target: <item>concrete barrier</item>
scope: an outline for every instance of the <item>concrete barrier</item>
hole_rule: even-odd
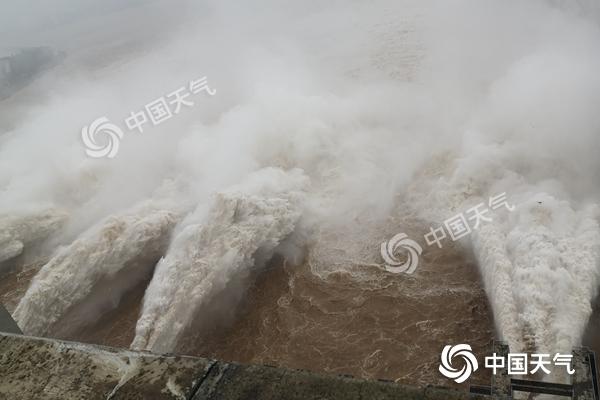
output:
[[[130,351],[105,347],[9,334],[0,334],[0,399],[39,400],[93,400],[97,399],[158,400],[168,399],[191,400],[388,400],[451,400],[484,399],[484,397],[442,388],[419,388],[400,385],[390,382],[362,380],[344,376],[319,375],[311,372],[256,365],[243,365],[201,358],[166,355]]]

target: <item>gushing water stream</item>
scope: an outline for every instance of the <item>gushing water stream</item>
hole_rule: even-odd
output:
[[[0,264],[35,249],[45,261],[13,314],[27,334],[51,334],[60,325],[89,323],[89,317],[117,307],[122,294],[148,280],[132,347],[170,352],[185,340],[192,325],[212,326],[218,315],[237,310],[249,288],[275,253],[289,260],[305,258],[316,287],[349,276],[361,291],[386,291],[394,280],[420,278],[382,274],[379,243],[402,231],[419,240],[428,228],[504,192],[515,210],[495,209],[490,220],[454,245],[476,258],[498,333],[516,351],[568,352],[580,344],[600,285],[600,244],[598,179],[600,140],[600,29],[598,7],[594,2],[458,0],[438,2],[380,0],[369,6],[356,2],[324,5],[301,2],[287,8],[268,0],[263,14],[248,5],[218,3],[207,5],[211,13],[198,13],[194,5],[185,2],[201,22],[182,24],[181,31],[145,53],[132,42],[119,45],[132,51],[116,54],[109,45],[93,57],[95,69],[86,69],[88,53],[81,50],[33,88],[58,87],[29,115],[7,116],[6,131],[0,131]],[[216,96],[195,99],[196,104],[140,134],[126,133],[114,159],[87,159],[79,135],[82,126],[104,112],[115,120],[160,94],[169,92],[204,73],[218,90]],[[0,103],[7,111],[33,100],[29,91]],[[403,288],[416,298],[428,288],[408,285]],[[425,248],[424,265],[430,265],[437,250]],[[308,294],[310,306],[321,309],[318,295]],[[377,350],[365,358],[365,371],[378,356]],[[71,77],[74,70],[83,74],[74,82]]]

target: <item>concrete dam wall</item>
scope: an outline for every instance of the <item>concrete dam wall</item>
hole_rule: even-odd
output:
[[[331,376],[302,371],[255,365],[243,365],[201,358],[155,354],[117,349],[84,344],[0,333],[0,399],[39,400],[110,400],[114,399],[139,400],[366,400],[449,400],[485,399],[479,396],[447,389],[430,387],[424,388],[409,387],[382,381],[367,381],[344,376]]]

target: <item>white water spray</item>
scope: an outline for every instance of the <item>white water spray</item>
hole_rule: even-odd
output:
[[[469,237],[482,272],[500,334],[516,349],[564,351],[579,343],[598,285],[598,182],[600,138],[600,74],[598,7],[588,1],[533,1],[451,0],[441,2],[380,0],[367,7],[357,2],[326,5],[301,2],[289,8],[267,0],[267,12],[258,14],[254,5],[214,3],[195,29],[145,58],[116,64],[70,87],[71,75],[61,83],[60,90],[27,119],[10,121],[16,127],[0,140],[0,182],[2,214],[13,215],[21,202],[48,202],[95,221],[110,216],[92,228],[85,218],[73,233],[78,239],[60,252],[42,269],[15,314],[27,332],[43,333],[93,292],[103,279],[121,273],[126,264],[142,257],[145,247],[169,248],[157,269],[145,297],[134,348],[171,349],[194,318],[202,318],[203,306],[238,278],[244,282],[259,250],[268,253],[300,224],[327,228],[334,241],[318,243],[328,257],[339,254],[324,247],[329,243],[351,246],[353,268],[368,268],[379,248],[377,232],[401,196],[422,220],[437,224],[494,194],[506,192],[518,210],[500,215]],[[119,117],[195,78],[200,70],[216,81],[219,95],[142,134],[125,136],[118,156],[109,163],[86,161],[78,133],[83,124],[105,112]],[[175,231],[175,239],[169,244],[169,233],[178,219],[169,207],[128,213],[120,211],[143,201],[163,177],[181,178],[193,187],[182,201],[200,206]],[[251,173],[269,167],[300,170],[312,183],[305,189],[291,173],[274,178],[279,190],[262,181],[253,188],[232,189]],[[12,228],[1,239],[0,259],[16,256],[37,236],[32,231]],[[358,221],[350,239],[344,229],[347,220]],[[359,229],[362,221],[373,221],[366,235]],[[359,258],[371,249],[373,253],[364,266]],[[323,264],[347,265],[322,257]],[[90,185],[76,191],[83,177]]]
[[[29,212],[22,215],[4,215],[0,216],[0,263],[20,255],[27,246],[43,240],[55,233],[65,224],[67,217],[67,213],[54,209],[49,209],[37,212]]]
[[[158,208],[151,202],[146,202],[123,214],[110,217],[90,229],[70,245],[60,250],[38,273],[15,311],[14,316],[22,330],[29,335],[45,335],[70,310],[88,297],[103,280],[115,279],[129,267],[139,269],[125,282],[113,282],[112,292],[105,297],[117,296],[117,304],[119,295],[137,282],[133,277],[147,275],[153,265],[129,265],[139,259],[154,253],[161,254],[168,244],[171,231],[178,219],[177,214],[172,211]],[[92,314],[87,318],[95,318]]]
[[[202,312],[207,302],[233,284],[246,285],[254,266],[268,260],[273,251],[294,229],[300,215],[299,202],[305,179],[298,171],[288,174],[278,170],[262,170],[242,185],[230,189],[217,195],[207,213],[202,206],[184,221],[167,254],[158,264],[153,278],[146,292],[142,313],[137,325],[133,348],[163,352],[173,350],[183,332],[191,323],[205,320],[207,324],[212,323]],[[230,297],[243,291],[243,287],[232,287]],[[235,306],[234,301],[221,307]],[[263,256],[257,261],[257,252]]]

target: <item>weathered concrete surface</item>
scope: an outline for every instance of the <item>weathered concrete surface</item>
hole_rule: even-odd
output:
[[[200,386],[192,400],[375,400],[449,400],[484,399],[467,393],[438,388],[419,388],[400,385],[391,382],[358,380],[350,377],[321,375],[305,371],[291,370],[273,367],[252,365],[246,366],[230,363],[217,363]]]
[[[211,361],[204,359],[185,357],[160,356],[94,346],[27,337],[18,335],[0,335],[0,399],[41,400],[49,400],[138,399],[185,399],[190,397],[197,384],[211,366]]]
[[[297,371],[265,366],[247,366],[199,358],[167,356],[113,349],[104,347],[7,334],[0,334],[0,399],[39,400],[59,400],[132,399],[155,400],[170,399],[193,400],[416,400],[460,400],[485,398],[445,389],[407,387],[389,382],[357,380],[349,377],[320,375],[304,371]]]

